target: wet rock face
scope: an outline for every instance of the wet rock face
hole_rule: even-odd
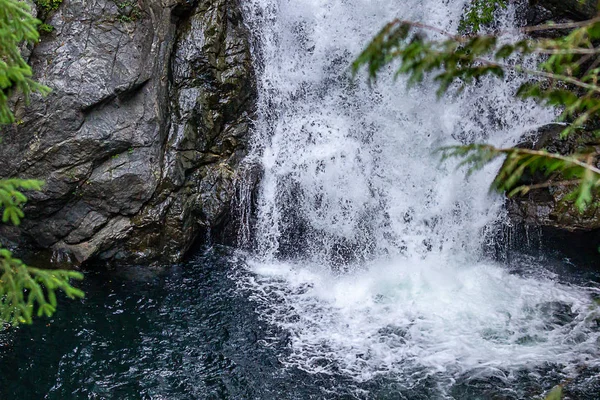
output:
[[[555,17],[565,17],[577,20],[585,20],[593,18],[598,14],[599,8],[599,4],[597,0],[534,0],[529,2],[533,4],[538,4],[551,11]]]
[[[567,197],[573,187],[555,186],[549,188],[534,189],[524,196],[517,196],[507,200],[507,207],[512,221],[518,226],[539,227],[545,234],[553,246],[559,244],[574,248],[584,243],[583,237],[595,245],[584,245],[597,254],[596,238],[600,232],[600,207],[594,203],[581,214],[574,206],[572,201]],[[596,0],[538,0],[529,2],[529,7],[522,9],[529,25],[535,25],[552,20],[557,22],[566,21],[581,21],[593,18],[598,14],[600,3]],[[550,152],[565,155],[600,148],[600,141],[591,132],[572,135],[566,139],[561,139],[560,134],[565,126],[560,124],[550,124],[526,135],[519,146],[539,150],[544,149]],[[522,183],[531,184],[547,181],[545,176],[525,176]],[[546,32],[538,36],[564,35],[566,31]]]
[[[589,20],[597,16],[600,11],[600,3],[596,0],[523,0],[517,3],[517,15],[523,24],[530,26],[544,24],[549,22],[560,23]],[[568,34],[569,30],[555,30],[531,32],[529,36],[540,38],[558,38]]]
[[[255,91],[247,31],[244,27],[237,0],[146,0],[142,1],[98,0],[66,0],[47,22],[56,28],[33,49],[30,59],[36,78],[54,90],[46,99],[36,99],[27,107],[17,101],[17,124],[2,131],[0,151],[0,175],[42,179],[47,183],[44,192],[31,194],[26,219],[18,230],[2,226],[2,236],[16,244],[52,250],[79,262],[102,260],[125,262],[174,262],[180,260],[196,238],[220,232],[228,224],[237,168],[246,151],[246,142],[254,105]]]
[[[508,209],[513,221],[527,225],[553,228],[564,231],[592,231],[600,229],[600,206],[593,204],[581,213],[573,206],[573,202],[566,197],[573,187],[556,187],[537,189],[533,190],[524,196],[516,196],[508,200]],[[552,124],[541,128],[523,141],[519,146],[538,150],[545,149],[550,152],[566,155],[594,147],[600,147],[600,141],[591,133],[579,135],[572,135],[567,139],[560,139],[560,134],[565,126],[561,124]],[[537,183],[545,180],[544,176],[527,176],[523,178],[525,184]]]

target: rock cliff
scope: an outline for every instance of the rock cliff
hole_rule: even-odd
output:
[[[588,257],[583,262],[597,264],[598,256],[597,252],[600,235],[600,207],[596,203],[582,213],[577,210],[567,196],[572,188],[555,186],[549,188],[532,189],[527,195],[508,199],[507,206],[513,224],[518,229],[535,227],[545,239],[540,242],[550,247],[560,249],[561,253],[572,258],[583,256]],[[580,21],[590,19],[598,15],[600,3],[595,0],[539,0],[530,2],[527,18],[530,24],[539,24],[548,20],[561,21],[569,20]],[[590,132],[571,136],[567,139],[560,139],[560,134],[565,125],[551,124],[525,136],[520,146],[536,149],[545,149],[551,152],[565,155],[600,147],[600,140]],[[543,177],[529,176],[526,183],[538,183]]]
[[[569,231],[589,231],[600,229],[600,207],[596,204],[591,205],[583,213],[578,211],[573,205],[573,201],[568,199],[568,194],[572,191],[572,187],[554,186],[550,188],[535,189],[524,196],[516,196],[510,199],[508,203],[509,210],[513,218],[528,225],[543,226]],[[566,139],[561,139],[560,135],[566,126],[562,124],[553,124],[542,127],[521,143],[520,146],[537,150],[545,149],[550,152],[566,155],[584,151],[592,147],[600,146],[600,140],[591,133],[584,133],[580,135],[573,135]],[[525,178],[527,184],[542,182],[546,180],[545,176]]]
[[[551,12],[555,18],[566,17],[578,20],[584,20],[593,18],[597,15],[599,8],[599,2],[596,0],[530,0],[530,3],[534,4],[538,4]]]
[[[229,217],[237,166],[245,155],[247,138],[255,102],[255,83],[250,56],[248,32],[244,25],[237,0],[65,0],[58,9],[46,16],[46,23],[54,27],[32,50],[29,57],[36,78],[54,90],[47,98],[33,100],[28,107],[16,98],[17,123],[1,132],[0,175],[42,179],[47,183],[43,192],[30,194],[26,221],[17,229],[4,226],[0,232],[4,239],[17,246],[48,250],[55,258],[80,263],[102,260],[127,263],[178,262],[196,239],[215,237],[226,240],[223,233],[232,221]]]

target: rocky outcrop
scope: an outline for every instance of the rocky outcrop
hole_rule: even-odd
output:
[[[79,263],[101,260],[132,263],[178,262],[198,237],[217,236],[228,225],[237,167],[245,154],[247,136],[254,106],[255,90],[248,39],[237,0],[141,0],[137,2],[114,0],[65,0],[59,9],[46,22],[56,28],[33,49],[30,59],[36,78],[54,90],[46,99],[34,99],[28,107],[18,100],[16,106],[17,124],[2,131],[0,151],[0,175],[42,179],[47,183],[43,192],[30,194],[27,218],[19,229],[3,227],[0,234],[13,244],[45,249]]]
[[[600,4],[595,0],[519,0],[517,3],[517,17],[521,24],[529,26],[541,25],[549,22],[560,23],[589,20],[597,16],[600,11]],[[557,38],[569,34],[569,29],[551,29],[553,30],[533,31],[529,35],[533,37],[544,38]]]
[[[529,3],[541,5],[552,13],[554,17],[565,17],[577,20],[584,20],[593,18],[599,13],[599,2],[596,0],[533,0]]]
[[[568,197],[574,187],[556,186],[551,187],[532,190],[526,196],[516,196],[508,200],[508,208],[513,220],[521,224],[533,226],[548,227],[568,231],[591,231],[600,229],[600,206],[594,203],[583,212],[579,211]],[[544,149],[552,153],[558,153],[564,155],[585,151],[589,151],[590,147],[600,147],[600,140],[591,133],[579,135],[572,135],[567,139],[561,139],[560,134],[566,127],[561,124],[552,124],[541,128],[532,134],[519,146],[539,150]],[[529,176],[524,178],[526,184],[535,183],[546,181],[546,177]]]
[[[554,248],[564,248],[563,254],[569,254],[569,249],[577,249],[575,253],[592,255],[597,260],[597,246],[600,235],[600,206],[594,203],[581,213],[574,205],[569,195],[574,187],[556,184],[550,187],[545,187],[532,190],[524,196],[516,196],[507,200],[507,207],[514,227],[536,227],[546,239],[542,241]],[[600,140],[591,132],[571,135],[566,139],[561,139],[560,134],[566,126],[560,124],[550,124],[526,135],[519,146],[539,150],[544,149],[550,152],[564,155],[600,149]],[[595,17],[598,13],[598,2],[594,0],[587,1],[571,0],[539,0],[528,9],[527,19],[530,24],[538,24],[550,20],[558,21],[571,20],[585,20]],[[548,181],[546,176],[525,176],[522,183],[533,184]],[[559,176],[550,179],[562,180]],[[558,32],[563,35],[568,32]]]

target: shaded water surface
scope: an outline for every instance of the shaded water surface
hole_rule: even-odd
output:
[[[129,269],[121,273],[88,273],[83,286],[87,295],[84,303],[61,301],[59,311],[52,320],[39,320],[32,326],[0,335],[0,399],[336,399],[433,399],[437,398],[478,399],[496,398],[501,399],[532,398],[565,379],[560,362],[517,372],[505,379],[472,375],[455,376],[447,391],[449,377],[443,373],[415,374],[415,378],[382,373],[362,383],[331,367],[327,373],[306,373],[295,367],[285,367],[282,363],[290,353],[290,334],[264,321],[252,294],[238,285],[239,278],[254,279],[240,258],[225,249],[202,253],[184,265],[171,267],[158,275],[143,269]],[[582,364],[575,378],[568,382],[567,387],[574,399],[597,399],[600,387],[597,371]],[[557,305],[554,310],[555,318],[568,321],[573,318],[568,307]],[[571,273],[570,280],[581,279]]]
[[[369,86],[364,76],[353,80],[348,67],[386,20],[396,17],[414,20],[455,32],[467,0],[244,0],[244,19],[252,32],[258,88],[257,115],[247,162],[264,172],[258,188],[245,187],[242,204],[254,204],[250,194],[257,192],[255,223],[245,226],[245,238],[255,251],[248,259],[225,248],[201,253],[187,263],[156,274],[144,268],[89,274],[83,285],[88,297],[83,303],[63,301],[56,318],[0,336],[0,399],[384,399],[534,399],[558,383],[564,383],[571,399],[600,399],[600,355],[596,276],[577,273],[567,261],[553,266],[543,257],[511,257],[501,264],[490,260],[485,248],[499,248],[489,227],[508,224],[502,198],[485,194],[498,165],[491,165],[465,179],[456,159],[440,165],[436,151],[440,146],[485,142],[501,147],[515,145],[524,134],[553,120],[556,112],[529,102],[516,102],[513,96],[523,79],[512,74],[503,81],[484,79],[461,94],[437,100],[436,85],[427,79],[406,93],[403,79],[394,82],[391,72],[382,74],[377,85]],[[513,28],[517,10],[511,6],[498,19],[499,27]]]

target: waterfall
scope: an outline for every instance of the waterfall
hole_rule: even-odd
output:
[[[531,102],[516,101],[513,96],[521,78],[510,75],[506,80],[484,79],[464,92],[437,99],[435,84],[427,80],[408,91],[402,77],[394,82],[391,70],[370,87],[364,74],[353,80],[348,66],[385,22],[400,17],[455,31],[467,0],[247,0],[245,6],[246,21],[254,35],[259,91],[258,115],[250,159],[261,165],[263,173],[257,196],[256,222],[253,226],[254,249],[247,266],[252,274],[240,279],[240,286],[250,292],[265,319],[290,333],[290,353],[281,356],[284,364],[311,372],[342,373],[360,382],[388,374],[421,378],[440,373],[449,383],[460,374],[480,374],[506,377],[519,370],[556,362],[564,363],[566,373],[597,352],[598,335],[588,324],[593,289],[560,283],[540,265],[519,265],[530,274],[512,274],[509,267],[490,261],[483,249],[492,238],[487,228],[506,219],[500,196],[486,192],[498,166],[494,164],[468,177],[456,167],[458,160],[442,163],[435,151],[442,146],[483,141],[501,146],[512,145],[526,132],[551,121],[556,114]],[[570,319],[563,324],[555,323],[556,309],[568,308]],[[510,26],[514,23],[514,9],[508,8],[499,23]]]

